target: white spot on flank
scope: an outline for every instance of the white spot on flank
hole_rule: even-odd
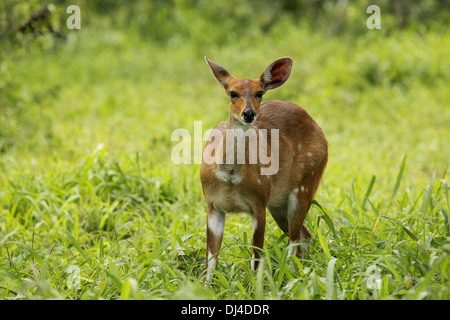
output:
[[[311,174],[313,177],[315,173],[313,170]]]
[[[299,152],[302,148],[302,144],[300,143],[299,143],[298,148]]]
[[[257,180],[259,184],[261,184],[261,180],[258,178]]]
[[[312,153],[310,152],[309,151],[307,155],[310,157],[312,157]]]
[[[297,194],[299,190],[300,189],[297,188],[293,189],[293,192]]]
[[[301,191],[304,192],[305,190],[304,186],[301,186]]]

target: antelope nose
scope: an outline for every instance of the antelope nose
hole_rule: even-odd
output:
[[[255,114],[254,110],[250,109],[246,109],[245,111],[244,109],[242,116],[243,114],[243,120],[248,123],[250,123],[254,121],[255,117],[256,114]]]

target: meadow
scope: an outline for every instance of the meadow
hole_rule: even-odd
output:
[[[136,8],[101,10],[81,0],[82,29],[66,30],[66,1],[55,3],[55,12],[62,22],[55,22],[62,37],[46,32],[3,39],[0,54],[0,299],[343,299],[347,300],[450,299],[450,240],[448,175],[450,128],[450,58],[450,31],[436,20],[432,26],[413,24],[397,29],[393,18],[382,10],[382,30],[366,28],[366,3],[356,2],[346,8],[342,30],[333,23],[316,25],[283,13],[273,22],[262,7],[257,9],[259,19],[271,27],[265,29],[255,22],[243,24],[252,13],[251,0],[230,16],[222,1],[206,13],[177,1],[173,8],[156,1]],[[309,252],[303,252],[301,259],[288,256],[288,241],[268,212],[263,261],[256,272],[250,270],[252,225],[250,216],[243,214],[228,215],[217,271],[211,284],[205,287],[206,210],[200,182],[198,164],[176,165],[171,160],[172,149],[177,143],[170,138],[176,128],[185,128],[193,134],[194,121],[202,121],[203,131],[227,119],[229,101],[202,58],[206,55],[238,77],[259,77],[269,63],[282,56],[290,56],[295,61],[290,79],[281,87],[266,94],[264,100],[289,100],[304,107],[322,128],[329,142],[329,163],[305,223],[312,235]],[[12,7],[18,16],[40,2],[32,0],[29,8]],[[149,22],[144,15],[152,10],[155,20]],[[214,8],[219,17],[217,21],[209,16]]]

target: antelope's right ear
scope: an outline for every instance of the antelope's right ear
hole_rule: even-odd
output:
[[[229,81],[232,77],[232,76],[226,69],[210,60],[205,56],[205,59],[209,66],[214,76],[219,83],[222,88],[227,89],[227,86]]]

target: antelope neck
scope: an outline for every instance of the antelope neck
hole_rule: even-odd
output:
[[[238,149],[242,146],[238,146],[238,141],[233,142],[234,150],[234,159],[233,163],[227,163],[226,158],[227,158],[226,154],[227,138],[227,134],[228,130],[242,130],[245,132],[253,127],[251,124],[246,125],[240,121],[239,116],[234,114],[230,108],[230,112],[226,128],[227,129],[222,138],[222,142],[220,147],[223,151],[222,154],[223,160],[222,164],[217,164],[217,170],[226,173],[233,175],[234,174],[238,174],[242,171],[243,165],[237,163],[237,159]],[[245,154],[247,154],[248,149],[249,139],[245,139]]]

